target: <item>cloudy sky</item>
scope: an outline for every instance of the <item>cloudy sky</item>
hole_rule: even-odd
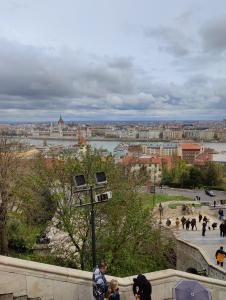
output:
[[[187,1],[175,0],[57,0],[0,0],[0,122],[13,121],[37,121],[58,119],[60,113],[65,120],[147,120],[170,119],[221,119],[226,116],[226,0],[191,0]]]

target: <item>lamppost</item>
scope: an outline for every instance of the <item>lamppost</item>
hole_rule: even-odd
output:
[[[92,248],[92,253],[93,267],[95,267],[97,263],[96,256],[96,240],[95,219],[95,205],[105,202],[109,199],[112,198],[112,192],[110,191],[96,195],[94,198],[94,191],[101,189],[102,189],[106,186],[107,182],[106,176],[104,172],[97,172],[96,175],[96,186],[90,185],[87,184],[84,175],[77,175],[74,177],[74,181],[76,186],[76,193],[87,192],[89,192],[90,198],[90,202],[88,203],[84,203],[84,205],[80,199],[80,203],[81,204],[74,206],[79,208],[89,206],[87,207],[91,207],[91,226]]]

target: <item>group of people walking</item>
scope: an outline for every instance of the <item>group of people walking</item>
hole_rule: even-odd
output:
[[[197,218],[192,218],[190,221],[190,218],[187,218],[187,219],[183,216],[182,215],[181,221],[183,229],[189,230],[190,227],[190,225],[193,232],[194,228],[197,230],[196,219]]]
[[[118,282],[117,280],[113,279],[108,283],[105,277],[105,273],[107,269],[107,267],[105,263],[101,262],[95,269],[94,267],[93,276],[93,295],[96,300],[120,300],[120,296]],[[150,283],[147,279],[143,274],[139,274],[137,277],[133,279],[133,286],[132,288],[134,296],[136,300],[151,300],[152,287]]]

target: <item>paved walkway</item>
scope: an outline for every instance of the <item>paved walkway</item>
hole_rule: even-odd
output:
[[[215,255],[216,250],[221,246],[223,246],[225,251],[226,251],[226,237],[220,237],[220,233],[219,226],[221,222],[218,220],[212,217],[210,217],[210,221],[211,219],[210,225],[214,222],[218,223],[218,227],[214,230],[211,228],[209,231],[207,227],[206,235],[204,238],[202,235],[202,222],[197,224],[197,230],[192,231],[191,229],[189,230],[183,229],[181,223],[178,230],[174,227],[175,221],[172,221],[172,228],[175,233],[177,237],[182,238],[182,239],[200,247],[201,248],[206,252],[213,264],[216,264]],[[226,262],[225,260],[224,269],[226,269]],[[189,217],[191,221],[192,216],[189,216]],[[197,216],[195,220],[198,220]]]

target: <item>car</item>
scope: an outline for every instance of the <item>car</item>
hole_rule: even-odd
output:
[[[208,196],[215,197],[216,196],[212,190],[210,190],[206,189],[205,192]]]

